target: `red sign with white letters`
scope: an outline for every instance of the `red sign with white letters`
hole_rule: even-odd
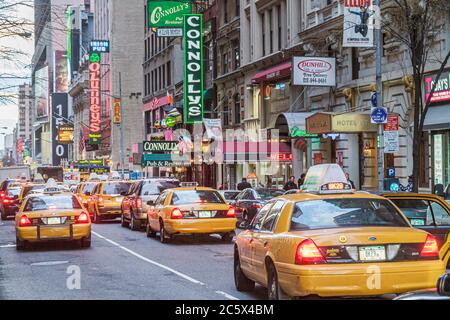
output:
[[[388,115],[387,122],[384,126],[384,131],[398,131],[399,129],[399,116],[397,115]]]

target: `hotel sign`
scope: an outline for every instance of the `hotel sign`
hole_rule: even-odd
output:
[[[100,75],[101,61],[99,53],[91,53],[89,60],[89,73],[90,75],[89,79],[90,91],[90,117],[89,130],[90,144],[101,144],[101,89],[100,82],[101,84]]]
[[[189,14],[184,16],[184,124],[192,124],[198,122],[203,122],[203,52],[202,29],[202,14]]]
[[[164,27],[168,28],[181,27],[183,26],[183,15],[192,13],[192,3],[188,2],[174,1],[157,1],[147,0],[148,16],[148,24],[150,28],[157,28]]]

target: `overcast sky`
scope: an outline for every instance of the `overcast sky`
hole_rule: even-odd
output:
[[[15,64],[8,63],[0,60],[0,67],[1,73],[9,73],[20,76],[25,76],[29,77],[29,80],[9,80],[8,82],[2,81],[1,86],[15,86],[25,82],[31,82],[31,73],[30,69],[25,69],[19,65],[30,65],[34,47],[34,40],[32,39],[27,40],[20,38],[0,38],[0,47],[4,46],[17,48],[27,53],[27,57],[21,59]],[[0,133],[5,132],[11,133],[18,120],[18,109],[17,104],[13,104],[9,105],[0,105],[0,127],[8,127],[9,130],[0,129]],[[28,7],[20,6],[17,11],[17,14],[21,17],[28,19],[30,21],[34,21],[34,10]],[[0,135],[0,149],[3,148],[4,139],[2,135]],[[11,90],[18,92],[18,87]]]

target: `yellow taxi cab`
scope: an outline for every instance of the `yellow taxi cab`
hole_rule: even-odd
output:
[[[436,237],[440,251],[440,256],[447,268],[450,268],[450,204],[442,198],[434,194],[428,194],[406,193],[401,192],[399,193],[387,193],[382,195],[391,200],[403,213],[408,219],[413,227],[424,230]]]
[[[75,194],[79,196],[84,206],[87,207],[87,204],[92,192],[96,186],[97,182],[91,181],[87,181],[89,182],[83,182],[79,183],[75,191]]]
[[[40,193],[31,194],[25,198],[21,207],[15,219],[16,237],[16,246],[17,250],[22,250],[26,248],[27,244],[40,242],[61,241],[72,241],[79,242],[81,247],[91,247],[91,224],[89,216],[85,211],[77,196],[69,192],[65,192],[50,182],[44,190]]]
[[[257,282],[267,288],[269,299],[296,298],[308,296],[331,297],[342,296],[353,297],[376,296],[387,294],[397,294],[421,289],[434,287],[438,278],[445,272],[444,265],[440,259],[437,241],[435,237],[425,231],[413,228],[403,214],[391,201],[380,196],[353,192],[340,166],[328,164],[311,167],[306,177],[302,193],[279,196],[263,207],[251,223],[248,230],[244,231],[237,236],[234,252],[234,273],[236,289],[240,291],[251,291]]]
[[[236,221],[237,222],[235,209],[229,205],[218,191],[210,188],[200,187],[179,187],[181,188],[168,189],[162,192],[155,202],[151,201],[148,202],[149,208],[147,214],[147,224],[146,231],[148,237],[156,236],[156,233],[159,232],[161,243],[168,243],[175,235],[200,234],[218,234],[222,236],[222,240],[226,242],[231,242],[235,234]]]
[[[93,223],[100,223],[102,220],[120,218],[122,214],[121,207],[123,199],[128,193],[132,182],[119,180],[111,180],[109,181],[102,181],[97,183],[91,193],[91,195],[87,202],[87,207]]]
[[[41,183],[36,183],[29,182],[21,184],[21,190],[19,194],[18,200],[19,204],[22,204],[23,200],[31,193],[37,193],[41,192],[45,189],[46,185],[47,184]]]

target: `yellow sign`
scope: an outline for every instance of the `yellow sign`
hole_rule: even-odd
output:
[[[370,116],[369,114],[361,113],[346,113],[348,114],[333,115],[332,120],[332,132],[337,133],[342,133],[365,132],[377,132],[377,125],[371,123]]]
[[[120,111],[121,106],[120,99],[116,98],[114,98],[113,106],[114,108],[114,112],[113,123],[116,124],[120,124],[121,120],[121,109]]]

